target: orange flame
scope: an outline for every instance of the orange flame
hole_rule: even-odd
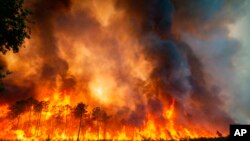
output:
[[[151,93],[158,93],[158,85],[151,82],[150,78],[157,62],[145,55],[144,45],[140,43],[134,34],[135,31],[131,30],[131,24],[126,18],[126,11],[122,10],[117,10],[115,0],[95,1],[78,1],[74,0],[68,16],[77,17],[77,21],[83,22],[74,35],[66,30],[73,30],[75,23],[69,23],[70,27],[62,27],[61,23],[55,22],[54,32],[53,37],[55,37],[58,48],[58,55],[61,59],[66,60],[69,66],[66,65],[67,71],[56,74],[54,80],[40,80],[40,70],[46,61],[39,56],[34,55],[33,50],[39,52],[41,44],[38,40],[41,33],[36,33],[37,27],[36,26],[31,40],[26,43],[28,47],[24,49],[17,55],[7,54],[8,66],[14,73],[6,79],[9,79],[19,86],[26,86],[27,80],[33,81],[36,86],[35,91],[37,101],[20,111],[19,107],[15,107],[11,110],[12,104],[0,105],[0,139],[37,140],[44,140],[49,138],[53,140],[76,140],[79,138],[82,140],[138,140],[151,139],[158,140],[162,139],[177,140],[184,138],[211,137],[217,136],[211,128],[211,131],[198,128],[189,122],[183,124],[176,118],[178,115],[177,101],[173,98],[171,103],[166,102],[166,98],[159,98],[163,104],[162,112],[155,115],[146,108],[146,114],[139,120],[143,122],[139,125],[132,125],[125,120],[132,112],[136,112],[136,106],[142,104],[147,105],[147,98],[151,97]],[[76,105],[80,102],[87,104],[86,112],[76,116]],[[78,82],[69,88],[62,87],[65,80],[71,78]],[[97,105],[103,108],[94,118],[93,114],[93,110]],[[81,21],[84,14],[86,14],[95,22],[87,21]],[[94,26],[88,26],[81,31],[84,25],[89,22]],[[13,117],[8,117],[13,111],[16,112]],[[54,63],[56,69],[58,64],[54,61],[47,64]],[[84,11],[79,17],[74,13],[78,13]],[[226,136],[226,131],[221,133]],[[55,85],[51,86],[52,81]],[[53,56],[46,60],[50,60]]]

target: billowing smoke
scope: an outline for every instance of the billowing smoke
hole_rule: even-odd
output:
[[[244,34],[238,31],[234,34],[233,27],[238,23],[244,19],[248,12],[247,9],[248,2],[246,1],[239,2],[233,0],[229,1],[211,1],[203,0],[198,2],[194,1],[184,2],[178,0],[174,2],[176,6],[176,14],[173,25],[175,26],[173,29],[183,41],[187,43],[192,49],[203,65],[203,71],[206,75],[206,85],[213,89],[217,87],[219,91],[218,95],[224,102],[223,110],[229,112],[229,115],[234,118],[235,122],[240,123],[245,123],[249,120],[249,116],[244,111],[244,115],[240,109],[245,109],[246,105],[241,103],[245,103],[240,97],[243,97],[247,93],[242,91],[243,90],[242,86],[247,83],[240,77],[242,73],[239,71],[239,67],[247,67],[247,65],[243,63],[237,62],[234,60],[239,60],[248,54],[243,55],[239,55],[239,52],[247,52],[247,48],[242,46],[243,40],[242,42],[239,35]],[[235,111],[240,111],[236,115]],[[250,22],[246,20],[245,24]],[[238,100],[239,97],[241,100]]]
[[[30,96],[35,95],[35,90],[34,92],[35,85],[45,85],[49,88],[55,87],[56,77],[60,76],[63,81],[64,81],[62,87],[66,84],[72,85],[76,82],[70,78],[67,78],[67,74],[68,66],[67,62],[58,55],[59,51],[54,33],[53,18],[56,18],[60,12],[67,12],[70,6],[70,1],[65,0],[65,1],[52,2],[46,1],[41,1],[31,2],[27,3],[33,8],[31,8],[33,13],[31,17],[35,24],[31,26],[33,33],[32,35],[35,39],[35,43],[31,44],[31,46],[37,46],[31,49],[33,53],[31,53],[38,57],[42,63],[37,69],[39,69],[35,77],[40,80],[38,83],[31,79],[35,78],[26,78],[32,80],[27,80],[20,82],[21,84],[15,85],[17,84],[7,84],[12,82],[8,81],[10,80],[6,80],[6,86],[7,90],[3,92],[3,96],[7,99],[15,99],[26,98]],[[29,59],[25,61],[30,61]],[[32,59],[33,57],[29,58]],[[25,70],[28,71],[30,70]]]
[[[35,28],[34,27],[35,33],[34,33],[38,38],[36,45],[38,47],[36,51],[39,55],[39,57],[41,57],[43,63],[41,66],[40,70],[40,75],[41,85],[47,85],[43,83],[44,78],[45,79],[50,81],[46,81],[51,88],[55,87],[56,77],[59,75],[64,81],[66,78],[68,69],[68,65],[66,61],[59,56],[59,51],[57,43],[55,36],[54,21],[53,19],[58,18],[56,17],[64,14],[64,13],[69,11],[70,3],[70,1],[66,0],[62,0],[64,1],[58,1],[54,2],[50,1],[37,1],[32,4],[34,14]]]
[[[167,108],[175,108],[175,124],[185,127],[192,125],[195,130],[205,129],[226,132],[229,124],[238,121],[230,114],[230,100],[235,92],[234,80],[236,72],[232,60],[240,45],[239,41],[229,36],[229,26],[234,23],[244,14],[242,4],[236,1],[202,0],[198,1],[192,0],[187,1],[175,0],[120,0],[92,1],[58,0],[54,1],[42,0],[36,1],[27,1],[27,5],[33,12],[31,17],[34,22],[31,26],[32,30],[31,40],[27,41],[27,47],[20,50],[18,54],[4,56],[9,68],[13,73],[4,79],[5,91],[1,92],[0,103],[9,103],[32,96],[37,99],[41,100],[53,98],[54,91],[59,92],[63,95],[70,96],[71,103],[75,104],[78,102],[83,101],[91,107],[100,105],[106,109],[114,121],[110,126],[120,124],[142,128],[149,117],[155,120],[159,125],[168,122],[168,114],[163,115]]]
[[[128,15],[127,20],[132,22],[131,24],[138,35],[137,37],[144,46],[144,51],[148,60],[153,60],[154,68],[150,76],[148,81],[152,81],[152,83],[157,84],[158,89],[163,90],[162,96],[170,101],[172,97],[177,100],[177,104],[183,113],[179,113],[178,117],[189,116],[184,117],[190,120],[196,119],[193,122],[197,122],[196,118],[201,119],[201,123],[205,124],[206,120],[210,125],[216,122],[213,121],[221,121],[221,126],[222,124],[224,129],[228,124],[233,122],[230,117],[221,108],[223,103],[219,96],[221,90],[220,85],[215,84],[211,87],[208,86],[206,80],[206,76],[203,65],[200,59],[196,55],[192,48],[179,38],[178,39],[172,31],[171,33],[171,27],[174,26],[172,20],[176,18],[178,21],[178,18],[183,19],[185,16],[197,19],[197,21],[193,20],[198,27],[204,25],[202,18],[210,14],[205,12],[214,12],[214,10],[209,8],[204,10],[204,14],[201,12],[192,11],[193,6],[194,7],[200,8],[199,1],[198,3],[187,1],[183,6],[176,1],[174,2],[175,6],[169,1],[149,1],[151,2],[139,1],[135,2],[131,1],[118,1],[118,6],[125,8]],[[230,38],[224,41],[230,44],[232,49],[236,44],[231,43]],[[158,91],[153,91],[153,97],[156,98],[161,96],[156,96]],[[229,62],[232,55],[228,54],[229,58],[223,58]],[[212,5],[222,5],[219,3],[211,2]],[[185,26],[185,19],[178,22],[183,22],[183,26]],[[221,38],[228,38],[224,34]],[[200,4],[206,4],[207,0]],[[178,34],[186,34],[183,31]],[[173,18],[175,13],[177,17]],[[197,16],[196,13],[202,14]],[[198,106],[193,105],[195,102]],[[176,7],[175,12],[174,11],[174,6]]]

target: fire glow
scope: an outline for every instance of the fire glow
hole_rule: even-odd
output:
[[[195,26],[196,22],[182,23],[181,6],[178,7],[179,1],[157,0],[153,1],[141,0],[136,1],[130,0],[107,0],[99,1],[63,0],[49,1],[39,0],[33,1],[27,0],[26,4],[33,12],[32,18],[36,23],[31,25],[32,35],[30,40],[26,41],[26,48],[22,48],[18,54],[8,54],[3,57],[6,61],[7,66],[13,73],[4,79],[6,90],[1,92],[0,117],[0,139],[39,140],[51,139],[56,140],[141,140],[149,139],[154,140],[175,140],[207,137],[228,136],[227,127],[233,121],[223,108],[223,103],[220,98],[220,91],[218,87],[209,85],[214,81],[203,70],[202,63],[189,45],[179,38],[182,29],[193,35],[199,34],[190,25]]]
[[[45,101],[37,101],[31,98],[24,100],[18,104],[16,103],[16,107],[7,108],[5,105],[1,106],[2,112],[1,118],[6,118],[8,113],[15,108],[21,112],[20,114],[12,113],[14,117],[1,123],[1,130],[4,131],[7,129],[3,124],[7,125],[11,125],[11,129],[1,133],[1,137],[5,139],[13,139],[13,137],[20,140],[31,139],[45,139],[52,138],[57,140],[66,139],[72,139],[76,140],[77,138],[78,129],[80,128],[80,139],[87,140],[98,140],[102,139],[113,140],[125,140],[162,139],[196,138],[201,136],[208,137],[212,137],[215,135],[206,130],[200,131],[189,125],[189,129],[180,125],[175,125],[174,120],[174,111],[175,101],[173,100],[171,104],[165,107],[162,114],[164,120],[164,124],[159,124],[154,115],[147,113],[146,118],[140,128],[127,124],[121,124],[116,130],[108,124],[114,120],[111,115],[106,117],[99,112],[94,112],[97,107],[86,112],[81,120],[83,120],[81,125],[78,124],[80,119],[74,116],[74,107],[70,106],[67,97],[55,96],[56,95],[63,95],[59,93],[51,93],[54,97],[49,100],[51,102]],[[24,109],[21,109],[22,105]],[[96,116],[95,113],[99,113]]]

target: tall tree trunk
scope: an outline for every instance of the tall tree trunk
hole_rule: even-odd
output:
[[[38,136],[38,132],[40,124],[41,114],[42,113],[39,113],[36,127],[35,131],[35,135]]]
[[[78,131],[77,141],[79,141],[80,129],[81,129],[82,119],[82,115],[81,113],[80,119]]]
[[[99,141],[100,130],[99,121],[97,120],[98,133],[98,139]]]

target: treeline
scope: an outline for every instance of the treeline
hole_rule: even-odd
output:
[[[17,101],[9,107],[9,112],[7,116],[9,119],[13,120],[13,125],[12,129],[19,129],[24,130],[31,127],[31,125],[35,126],[35,136],[39,136],[39,130],[45,130],[40,128],[42,123],[42,126],[47,125],[47,131],[53,132],[53,128],[58,128],[64,132],[67,132],[66,129],[71,130],[72,128],[76,129],[77,124],[78,125],[77,130],[77,140],[79,140],[80,134],[84,123],[87,127],[93,127],[97,130],[98,134],[98,139],[100,135],[100,127],[104,130],[105,135],[106,124],[110,117],[105,110],[100,107],[94,107],[89,113],[87,110],[87,105],[83,103],[79,103],[75,106],[67,105],[57,106],[59,105],[52,105],[47,101],[39,101],[31,97],[26,99]],[[68,134],[72,134],[71,131],[68,130]],[[23,123],[21,127],[20,123]],[[48,129],[51,128],[52,130]]]
[[[128,137],[134,138],[135,128],[122,119],[120,120],[116,119],[117,115],[110,116],[103,108],[99,107],[95,107],[91,109],[87,107],[89,106],[81,102],[73,106],[71,105],[54,105],[58,103],[56,103],[45,101],[40,101],[31,97],[26,99],[17,101],[13,104],[9,106],[9,111],[5,119],[9,119],[12,124],[5,126],[11,126],[11,131],[22,130],[25,132],[25,137],[29,138],[36,137],[40,139],[62,139],[61,136],[65,134],[66,140],[74,140],[70,138],[73,138],[79,140],[85,138],[86,133],[93,133],[90,135],[93,135],[95,140],[102,140],[109,139],[112,137],[112,133],[116,134],[118,130],[122,129],[123,125],[129,125],[125,127],[129,129]],[[187,141],[185,140],[194,141],[225,141],[229,138],[223,137],[222,138],[222,134],[217,131],[218,138],[181,139],[181,141]],[[154,140],[144,134],[140,134],[142,140]],[[15,133],[12,137],[16,139]]]

